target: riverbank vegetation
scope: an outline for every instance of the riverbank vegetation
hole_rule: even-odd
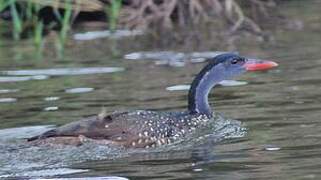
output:
[[[265,23],[274,17],[277,1],[273,0],[249,0],[245,1],[237,0],[92,0],[88,1],[82,0],[0,0],[0,32],[2,32],[2,36],[10,34],[10,37],[18,41],[23,38],[33,39],[34,45],[40,50],[43,46],[43,39],[45,35],[53,31],[57,33],[57,48],[62,51],[69,33],[75,25],[85,21],[102,21],[111,32],[117,29],[135,29],[156,32],[157,36],[162,36],[162,33],[179,29],[196,29],[204,25],[213,27],[214,31],[222,31],[231,34],[241,31],[246,31],[259,36],[264,35]]]

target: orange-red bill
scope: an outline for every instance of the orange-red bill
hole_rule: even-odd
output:
[[[277,63],[272,61],[262,60],[249,59],[243,66],[245,67],[247,71],[254,71],[267,70],[277,66],[279,65]]]

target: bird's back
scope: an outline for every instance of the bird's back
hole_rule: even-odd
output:
[[[169,144],[180,137],[184,136],[186,132],[193,130],[196,120],[199,117],[194,117],[186,112],[170,113],[160,113],[152,111],[142,111],[136,110],[138,111],[115,113],[108,115],[99,115],[86,118],[79,121],[73,122],[49,131],[39,136],[30,138],[29,141],[47,139],[47,138],[64,137],[74,137],[83,136],[87,138],[98,140],[107,140],[113,142],[113,143],[122,145],[126,147],[152,147],[165,144]]]

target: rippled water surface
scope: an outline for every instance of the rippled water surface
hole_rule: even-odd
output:
[[[249,73],[239,78],[242,83],[217,88],[210,94],[210,102],[221,118],[225,128],[221,135],[229,138],[217,140],[215,135],[200,141],[194,139],[184,143],[158,150],[125,152],[121,149],[88,144],[81,147],[31,147],[25,144],[22,139],[86,116],[96,114],[104,107],[108,112],[139,109],[147,109],[159,111],[174,111],[183,110],[186,106],[186,90],[193,77],[204,64],[191,61],[184,63],[179,62],[179,66],[147,60],[135,61],[124,59],[124,55],[135,52],[156,51],[147,46],[138,47],[130,44],[136,43],[137,39],[130,39],[120,47],[115,41],[104,40],[80,42],[74,42],[69,49],[64,60],[58,60],[49,52],[41,58],[35,55],[29,43],[15,44],[6,40],[0,41],[0,170],[0,177],[60,177],[64,178],[89,177],[105,177],[116,176],[131,179],[302,179],[321,179],[321,54],[321,15],[321,5],[318,0],[305,4],[300,1],[293,1],[283,6],[285,13],[303,21],[304,25],[302,30],[276,30],[274,34],[275,42],[260,43],[254,42],[239,42],[237,47],[239,54],[274,60],[279,63],[279,67],[267,72]],[[210,46],[206,51],[225,51]],[[232,128],[225,125],[230,123]]]

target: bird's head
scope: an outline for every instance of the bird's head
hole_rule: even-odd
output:
[[[240,75],[245,72],[250,71],[258,71],[267,70],[272,68],[278,66],[278,64],[272,61],[255,59],[246,58],[232,53],[226,53],[219,55],[210,60],[207,71],[211,74],[213,74],[217,80],[224,80],[233,78]]]

